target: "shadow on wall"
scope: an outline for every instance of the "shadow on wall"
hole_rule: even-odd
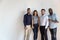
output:
[[[24,11],[19,12],[19,16],[17,20],[17,26],[16,24],[17,28],[17,40],[24,40],[24,30],[23,19],[25,13],[27,13],[23,10]]]
[[[24,11],[21,11],[17,20],[17,40],[24,40],[24,27],[23,22],[24,14],[26,14],[26,11],[22,10]],[[32,30],[29,38],[31,40],[33,40],[33,32]],[[40,31],[39,29],[38,36],[38,40],[42,39],[40,37]]]

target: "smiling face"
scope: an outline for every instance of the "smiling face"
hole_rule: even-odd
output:
[[[38,14],[37,10],[34,10],[33,12],[33,16],[38,16]]]
[[[27,10],[28,15],[29,14],[30,14],[31,11],[29,7]]]
[[[45,13],[45,9],[41,9],[41,14],[44,15]]]
[[[37,16],[37,12],[35,12],[35,16]]]
[[[49,9],[49,14],[52,15],[53,13],[53,11],[50,7]]]

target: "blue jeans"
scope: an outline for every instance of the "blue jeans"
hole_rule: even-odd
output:
[[[33,30],[34,36],[34,40],[37,40],[38,32],[38,24],[34,24],[34,29]]]
[[[53,29],[50,29],[51,36],[51,40],[57,40],[56,36],[57,30],[57,28]]]

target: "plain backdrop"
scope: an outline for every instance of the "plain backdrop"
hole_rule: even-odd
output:
[[[42,8],[46,9],[46,13],[48,14],[48,8],[52,8],[54,11],[54,13],[56,13],[58,17],[59,22],[60,20],[60,0],[0,0],[0,40],[24,40],[24,30],[23,19],[23,15],[26,14],[26,10],[28,7],[31,8],[31,13],[32,13],[34,9],[38,10],[40,16],[40,11]],[[58,24],[57,25],[58,29],[57,30],[57,40],[60,40],[60,23]],[[40,37],[40,32],[38,32],[38,40],[42,39]],[[48,32],[48,36],[49,40],[51,39],[49,30]],[[33,35],[32,31],[31,33],[30,40],[32,40]]]

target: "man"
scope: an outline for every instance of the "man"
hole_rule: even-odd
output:
[[[24,26],[25,32],[25,40],[29,40],[29,36],[31,32],[31,28],[32,22],[32,15],[30,13],[31,11],[29,7],[27,10],[27,14],[24,15],[24,22],[23,20],[24,24],[25,28]]]
[[[57,30],[56,22],[57,24],[58,22],[56,15],[55,13],[54,15],[52,8],[49,8],[48,12],[49,10],[49,27],[51,34],[51,40],[57,40],[56,36]]]
[[[41,40],[48,40],[47,33],[47,28],[49,23],[48,18],[48,17],[45,13],[45,9],[41,9],[41,13],[40,20],[40,28],[41,36]]]

